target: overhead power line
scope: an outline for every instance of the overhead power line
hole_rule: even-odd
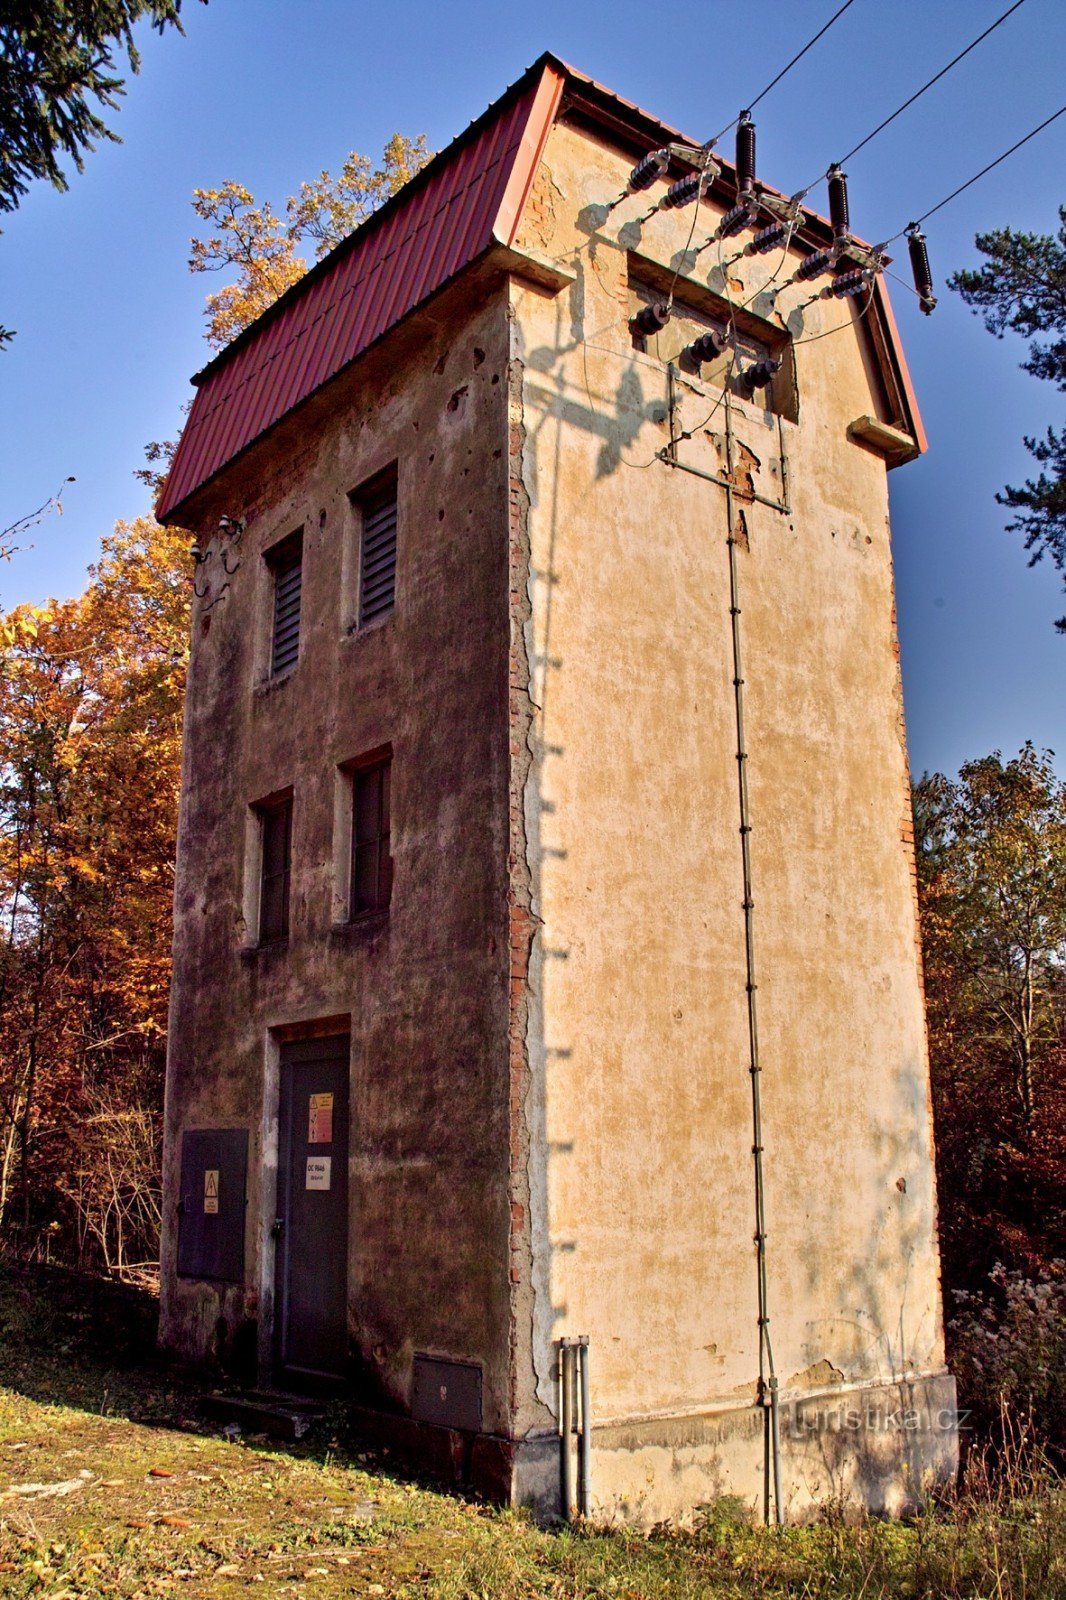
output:
[[[1025,3],[1025,0],[1015,0],[1014,4],[949,62],[841,158],[836,164],[842,166],[862,149],[932,87]]]
[[[988,27],[872,130],[833,165],[840,168],[883,131],[960,62],[1015,12],[1026,0],[1014,0],[1013,4]],[[822,173],[797,192],[796,199],[802,199],[821,181]]]
[[[1032,130],[929,209],[913,222],[907,224],[884,243],[891,244],[909,230],[920,226],[930,217],[1004,161],[1055,121],[1066,113],[1066,103]]]
[[[759,93],[746,107],[748,114],[771,91],[849,8],[855,0],[846,0],[823,26]],[[741,112],[702,147],[708,151],[740,121],[745,112]]]

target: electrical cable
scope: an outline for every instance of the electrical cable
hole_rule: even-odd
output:
[[[890,277],[921,302],[922,297],[918,290],[910,283],[887,267],[882,267],[882,270],[886,276]]]
[[[907,224],[884,243],[887,247],[913,228],[920,227],[925,221],[974,184],[1059,118],[1066,113],[1066,103],[1000,155],[963,183],[914,221]]]
[[[841,167],[868,144],[949,72],[1015,12],[1026,0],[1014,0],[1013,4],[988,27],[860,141],[833,165]],[[821,180],[824,174],[820,174],[805,187],[799,190],[793,198],[798,201],[803,199]]]
[[[668,313],[672,311],[676,287],[682,264],[685,260],[691,247],[699,217],[699,203],[701,196],[698,190],[693,207],[693,217],[687,241],[684,250],[679,258],[671,283],[667,303]],[[711,159],[710,148],[705,147],[702,156],[700,172],[704,173]]]
[[[750,112],[785,76],[822,37],[854,1],[846,0],[829,20],[766,86],[738,115],[717,134],[702,147],[708,151],[740,121],[745,112]]]
[[[807,337],[793,340],[793,348],[828,337],[845,330],[854,325],[848,320],[835,327]],[[866,300],[856,319],[861,321],[871,307],[876,284],[876,277],[870,285]]]
[[[1010,7],[934,76],[930,79],[841,158],[834,165],[842,166],[862,149],[943,77],[1024,4],[1026,0],[1016,0]]]

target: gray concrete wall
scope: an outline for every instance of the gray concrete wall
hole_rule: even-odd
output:
[[[668,438],[666,368],[655,347],[632,348],[628,251],[679,274],[678,294],[726,292],[736,305],[792,269],[776,255],[719,268],[715,251],[686,259],[693,209],[637,222],[659,191],[603,209],[623,188],[631,159],[563,124],[552,132],[519,240],[574,272],[572,289],[552,299],[516,283],[511,292],[522,433],[521,490],[530,565],[511,623],[523,643],[527,703],[512,703],[529,757],[511,855],[521,862],[533,927],[515,1199],[523,1206],[516,1258],[516,1431],[535,1436],[556,1414],[553,1343],[561,1334],[590,1334],[597,1422],[620,1426],[751,1405],[758,1367],[752,1140],[725,493],[654,458]],[[886,415],[853,305],[820,301],[793,323],[795,392],[781,402],[791,421],[739,400],[732,405],[743,483],[780,500],[788,456],[790,512],[748,502],[738,530],[764,1103],[770,1310],[777,1370],[787,1396],[943,1372],[928,1081],[884,461],[847,436],[854,418]],[[680,388],[681,459],[713,475],[725,468],[722,391],[691,377]],[[811,291],[799,284],[777,302],[778,326]],[[717,218],[707,205],[694,234],[701,245]],[[745,1467],[733,1486],[754,1491]]]
[[[392,338],[212,484],[192,512],[206,545],[222,512],[248,518],[236,573],[222,598],[217,542],[197,577],[214,585],[194,610],[176,899],[175,962],[168,1075],[162,1340],[171,1348],[198,1359],[222,1352],[243,1324],[257,1323],[261,1357],[270,1357],[278,1051],[283,1038],[351,1026],[350,1286],[351,1344],[365,1394],[406,1405],[414,1349],[484,1363],[484,1426],[505,1431],[508,1422],[507,1165],[505,1046],[508,989],[506,898],[507,815],[505,458],[507,323],[502,289],[485,301],[453,296]],[[181,1130],[226,1125],[251,1128],[245,1290],[175,1278],[175,1214]],[[388,918],[367,925],[337,926],[335,800],[337,765],[391,742],[394,885]],[[349,492],[394,459],[399,463],[397,606],[389,620],[353,633],[354,544]],[[246,851],[250,803],[290,784],[295,791],[290,940],[284,947],[254,949],[254,851]],[[298,527],[305,536],[300,660],[294,672],[276,684],[264,679],[272,599],[262,551]]]

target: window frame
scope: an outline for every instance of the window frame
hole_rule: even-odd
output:
[[[291,894],[294,793],[291,787],[254,804],[252,808],[258,823],[258,862],[256,944],[261,947],[288,942],[291,929]],[[268,828],[277,816],[283,819],[283,835],[281,841],[281,867],[268,873]],[[268,898],[268,882],[272,883],[280,881],[282,886],[276,927],[266,928],[265,921]]]
[[[267,648],[267,679],[271,681],[283,678],[295,670],[298,664],[301,650],[304,547],[304,531],[301,526],[264,552],[264,561],[270,576],[270,591]],[[291,655],[279,665],[278,659],[279,607],[281,596],[280,584],[295,570],[300,574],[295,609],[295,640]]]
[[[685,277],[677,278],[659,263],[632,250],[628,254],[627,295],[630,317],[651,301],[671,298],[675,309],[667,348],[673,344],[683,323],[690,323],[690,334],[682,334],[683,343],[672,356],[663,356],[661,341],[634,333],[630,321],[630,336],[633,347],[664,366],[673,361],[708,393],[729,393],[741,403],[795,424],[799,419],[799,399],[792,338],[786,330],[766,321],[746,307],[737,307],[713,291]],[[731,377],[723,384],[721,371],[688,370],[680,360],[683,346],[688,345],[690,337],[714,328],[735,331],[740,346],[756,347],[745,352],[750,360],[752,354],[775,356],[781,364],[770,385],[752,396],[732,376],[730,363],[726,364]]]
[[[364,632],[386,621],[396,611],[399,543],[399,481],[398,460],[395,460],[350,491],[348,496],[356,526],[354,558],[355,579],[352,632]],[[375,599],[376,610],[369,617],[365,613],[367,582],[367,550],[366,541],[368,520],[391,502],[393,508],[391,580],[391,589],[387,604],[380,604],[380,596]],[[378,573],[369,575],[376,581]],[[372,559],[381,560],[380,553]]]
[[[393,753],[391,745],[371,751],[342,767],[349,789],[350,812],[347,821],[347,869],[345,902],[346,922],[350,924],[386,915],[391,907],[394,870],[392,851],[392,773]],[[357,905],[357,895],[360,851],[376,851],[373,895],[363,904]],[[374,829],[363,838],[359,837],[361,815],[360,788],[376,778],[380,780],[375,804]]]

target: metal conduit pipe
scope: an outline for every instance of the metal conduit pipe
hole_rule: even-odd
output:
[[[571,1438],[573,1430],[573,1344],[568,1337],[559,1340],[560,1426],[561,1472],[561,1505],[563,1521],[569,1522],[573,1519],[574,1489],[573,1461],[571,1450]]]
[[[743,888],[749,1064],[752,1098],[752,1122],[755,1198],[759,1344],[759,1399],[765,1410],[764,1479],[764,1516],[770,1522],[771,1477],[774,1524],[782,1524],[778,1387],[769,1326],[761,1100],[761,1068],[759,1050],[753,892],[750,843],[752,827],[748,786],[743,665],[740,621],[741,617],[734,509],[734,461],[731,394],[725,390],[726,478],[731,630],[732,640]]]
[[[589,1340],[587,1335],[574,1338],[561,1338],[558,1343],[560,1466],[561,1508],[563,1520],[570,1523],[575,1516],[589,1517],[591,1504],[591,1452],[589,1367],[588,1362]],[[577,1433],[577,1480],[575,1497],[574,1454],[572,1440]]]
[[[589,1518],[591,1507],[591,1430],[590,1407],[589,1352],[589,1336],[582,1336],[577,1343],[579,1376],[580,1422],[578,1476],[578,1510],[583,1518]]]
[[[736,555],[735,468],[731,391],[724,391],[726,466],[725,475],[707,473],[678,459],[678,435],[676,373],[672,363],[667,368],[670,442],[658,455],[664,463],[722,487],[726,495],[729,565],[730,606],[743,884],[749,1070],[751,1085],[759,1344],[758,1400],[764,1409],[764,1520],[781,1526],[783,1518],[780,1452],[779,1388],[770,1333],[766,1241],[761,1092],[754,929],[754,907],[750,843],[752,828],[748,787],[738,562]],[[744,495],[785,514],[790,514],[789,472],[780,417],[778,423],[781,452],[782,499],[778,502],[758,494]]]

